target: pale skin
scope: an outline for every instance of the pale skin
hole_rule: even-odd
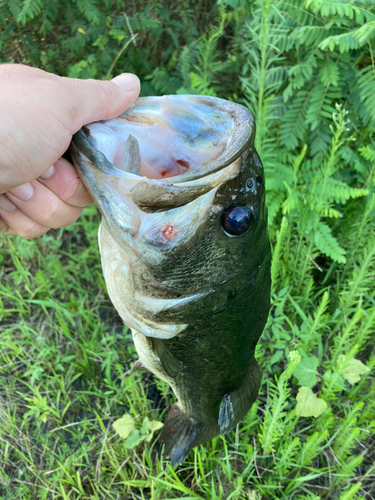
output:
[[[125,73],[109,81],[68,79],[51,74],[38,69],[16,64],[0,65],[0,231],[18,235],[28,239],[44,235],[49,229],[67,226],[75,222],[82,212],[82,208],[93,202],[74,168],[66,159],[60,158],[68,148],[73,134],[84,125],[94,121],[112,118],[124,112],[138,97],[141,85],[135,75]]]

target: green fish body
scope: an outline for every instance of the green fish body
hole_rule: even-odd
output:
[[[148,369],[171,386],[179,402],[171,408],[160,436],[160,443],[172,465],[182,463],[192,448],[234,428],[247,413],[257,396],[261,377],[254,355],[256,345],[265,325],[270,305],[270,254],[263,168],[254,146],[255,125],[251,113],[244,107],[224,100],[202,96],[165,96],[142,98],[117,119],[92,124],[79,131],[73,138],[71,152],[76,167],[103,216],[99,239],[103,270],[111,299],[123,320],[132,330],[135,346],[139,356],[138,367]]]

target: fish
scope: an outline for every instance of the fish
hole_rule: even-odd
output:
[[[117,118],[90,124],[82,128],[73,138],[70,150],[76,168],[102,215],[98,236],[103,273],[111,300],[125,324],[130,328],[139,358],[133,368],[148,370],[170,385],[178,401],[172,406],[159,436],[159,448],[172,465],[183,464],[191,449],[235,428],[247,413],[256,399],[261,381],[261,372],[254,356],[256,346],[264,328],[270,308],[270,246],[267,227],[264,170],[254,145],[255,125],[251,112],[242,105],[214,97],[194,95],[172,95],[140,98],[124,113]]]

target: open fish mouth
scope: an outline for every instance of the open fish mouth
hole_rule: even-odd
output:
[[[231,194],[229,202],[219,191],[244,168],[242,154],[251,148],[254,132],[254,125],[251,113],[244,107],[221,99],[203,96],[165,96],[141,98],[118,118],[88,125],[74,136],[71,148],[72,157],[78,171],[103,216],[103,223],[99,232],[99,240],[104,274],[111,299],[123,320],[130,327],[146,336],[162,338],[172,338],[187,327],[192,314],[200,315],[200,300],[205,296],[208,301],[215,290],[234,276],[219,260],[224,258],[225,250],[217,251],[215,237],[217,231],[223,236],[220,218],[228,203],[235,204],[235,194]],[[219,299],[218,303],[212,304],[213,311],[221,307],[223,301]],[[191,270],[184,269],[189,261]],[[180,259],[187,262],[179,265]]]
[[[226,171],[221,177],[211,175],[226,167],[238,159],[249,143],[254,132],[253,116],[246,108],[221,99],[202,96],[165,96],[141,98],[123,114],[116,119],[93,123],[85,127],[74,136],[73,144],[102,174],[112,177],[112,185],[124,195],[130,194],[135,203],[144,211],[166,210],[186,203],[217,185],[228,175]],[[87,169],[78,161],[77,166],[85,182]],[[93,191],[93,184],[86,181],[89,191]],[[117,187],[113,182],[117,178]],[[96,193],[92,193],[96,201]]]
[[[138,103],[120,117],[105,124],[97,123],[87,127],[95,139],[97,149],[102,152],[113,165],[120,170],[152,179],[164,179],[190,173],[209,166],[223,154],[233,134],[235,124],[232,116],[227,112],[200,102],[193,98],[180,99],[177,95],[163,98],[139,99]]]

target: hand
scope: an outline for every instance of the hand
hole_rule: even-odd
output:
[[[93,202],[72,165],[61,157],[68,148],[73,134],[84,125],[94,121],[112,118],[124,112],[139,95],[140,85],[138,78],[131,74],[123,74],[110,81],[68,79],[51,74],[38,69],[16,64],[0,65],[0,231],[19,235],[25,238],[35,238],[45,233],[51,228],[56,228],[72,224],[80,215],[83,207]]]

